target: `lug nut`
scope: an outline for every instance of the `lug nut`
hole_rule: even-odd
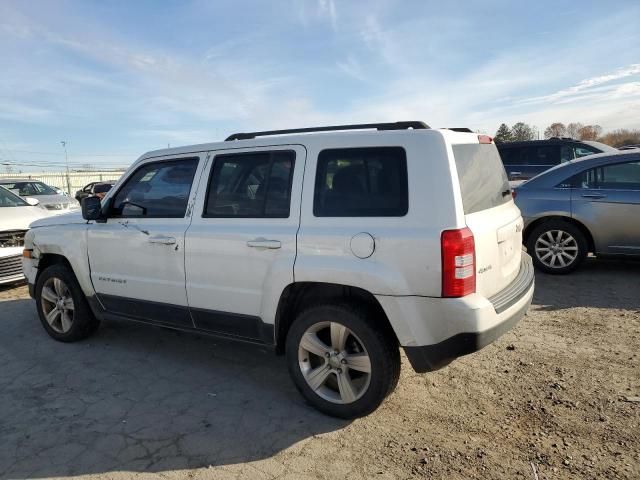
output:
[[[338,368],[337,371],[338,374],[342,374],[342,369],[340,368]]]
[[[346,359],[342,359],[341,362],[341,364],[345,365],[347,364],[347,360]]]
[[[328,352],[326,352],[325,355],[326,358],[328,358],[332,355]]]

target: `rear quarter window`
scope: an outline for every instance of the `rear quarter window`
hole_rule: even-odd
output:
[[[406,153],[402,147],[368,147],[362,148],[327,149],[319,153],[316,176],[313,213],[317,217],[387,217],[404,216],[408,210],[408,183]]]
[[[464,210],[465,215],[488,209],[507,203],[512,200],[511,191],[505,170],[495,145],[491,144],[460,144],[452,146],[458,174]]]

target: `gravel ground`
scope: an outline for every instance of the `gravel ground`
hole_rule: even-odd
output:
[[[266,350],[163,329],[118,322],[105,323],[93,338],[76,344],[60,344],[49,339],[40,325],[25,287],[0,290],[0,478],[37,478],[78,476],[84,478],[285,478],[290,479],[513,478],[640,479],[640,403],[629,402],[640,395],[640,263],[589,260],[583,268],[571,276],[555,277],[538,274],[535,301],[528,318],[494,344],[433,374],[415,375],[404,358],[399,388],[376,413],[351,423],[325,417],[306,406],[288,379],[284,361]]]

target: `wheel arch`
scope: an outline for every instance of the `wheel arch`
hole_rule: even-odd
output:
[[[562,221],[573,225],[579,229],[584,235],[588,245],[588,252],[595,252],[595,243],[592,235],[588,228],[580,221],[568,216],[558,215],[549,215],[537,219],[528,224],[523,233],[523,242],[525,245],[529,242],[529,237],[535,228],[542,224],[552,221]]]
[[[287,335],[298,313],[309,306],[330,302],[344,301],[364,307],[370,312],[371,316],[382,328],[387,329],[397,342],[397,337],[386,313],[374,295],[370,292],[361,288],[349,285],[319,282],[297,282],[287,285],[280,296],[276,313],[274,338],[276,351],[279,355],[284,353],[284,347]]]
[[[53,265],[63,265],[69,268],[71,272],[75,275],[74,269],[68,259],[64,255],[53,253],[42,253],[38,261],[38,267],[36,277],[36,282],[41,273],[49,267]]]

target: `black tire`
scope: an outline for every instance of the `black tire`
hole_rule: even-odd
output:
[[[574,224],[566,221],[553,219],[542,223],[534,228],[528,236],[526,245],[528,253],[531,255],[535,267],[541,271],[551,274],[567,274],[575,270],[581,264],[588,254],[588,243],[582,230]],[[558,235],[554,232],[565,232],[573,238],[576,242],[571,242],[571,246],[576,248],[575,258],[570,262],[563,255],[563,260],[567,265],[561,265],[557,259],[554,266],[550,265],[549,257],[543,259],[548,252],[536,250],[536,245],[539,240],[549,241],[548,233],[551,233],[551,237]]]
[[[100,322],[93,314],[73,272],[67,266],[60,264],[55,264],[45,269],[38,277],[35,288],[35,297],[38,314],[41,322],[44,328],[50,336],[56,340],[63,342],[73,342],[81,340],[88,337],[98,329]],[[73,301],[74,306],[70,330],[63,332],[56,331],[47,321],[42,298],[43,287],[52,279],[58,279],[64,282]]]
[[[321,304],[305,310],[298,315],[288,333],[286,341],[286,358],[290,374],[297,388],[308,402],[318,410],[328,415],[346,419],[358,418],[369,414],[374,411],[395,388],[398,382],[401,364],[398,344],[393,331],[375,318],[375,314],[368,309],[349,304]],[[362,388],[360,396],[354,401],[346,403],[335,403],[322,397],[317,391],[311,388],[302,371],[302,363],[310,360],[299,360],[299,347],[303,336],[307,330],[327,322],[340,324],[350,330],[347,343],[357,346],[361,344],[370,361],[370,371],[366,388]],[[348,367],[342,374],[351,376],[363,374]],[[338,379],[339,367],[333,374]],[[319,357],[314,357],[316,362],[323,360]]]

